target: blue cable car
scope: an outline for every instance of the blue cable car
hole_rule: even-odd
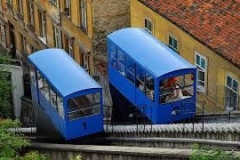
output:
[[[30,63],[31,89],[34,108],[36,114],[37,132],[39,136],[43,136],[54,139],[61,139],[66,141],[70,141],[96,134],[103,132],[103,110],[102,87],[62,49],[46,49],[34,53],[28,57]]]
[[[146,122],[157,124],[161,124],[174,122],[195,116],[196,102],[196,74],[197,68],[191,64],[170,48],[155,38],[143,29],[137,28],[124,28],[107,35],[108,55],[108,70],[111,95],[113,100],[113,109],[112,118],[114,122],[122,122],[135,121],[140,120],[142,116]]]

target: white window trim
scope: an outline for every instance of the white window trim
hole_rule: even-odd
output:
[[[225,84],[226,89],[227,88],[238,95],[237,100],[237,104],[238,102],[239,104],[238,100],[239,102],[239,94],[240,96],[239,92],[240,88],[238,79],[234,76],[231,74],[227,73],[225,79],[226,77]],[[227,85],[227,78],[229,77],[233,80],[231,81],[235,80],[238,84],[237,92],[232,88]],[[233,107],[233,108],[231,107],[226,106],[226,102],[224,102],[224,106],[227,112],[228,111],[232,111],[233,110],[234,107],[236,109],[238,106],[238,104],[235,105],[237,106]],[[226,96],[224,93],[224,98]]]
[[[43,38],[41,39],[46,38],[46,23],[45,14],[40,12],[41,16],[40,14],[41,20],[40,19],[41,23],[41,29],[42,35],[39,36],[41,37]]]
[[[81,16],[80,21],[80,27],[83,27],[86,31],[87,29],[87,4],[86,0],[80,0],[80,13],[81,11],[80,18]]]
[[[240,88],[239,89],[240,85],[239,87],[239,82],[235,77],[228,73],[227,72],[226,77],[225,86],[231,90],[232,91],[238,94],[239,96],[239,92]],[[227,85],[227,78],[229,77],[233,80],[235,80],[238,84],[237,92],[232,88]]]
[[[151,34],[153,34],[154,27],[154,23],[152,19],[148,17],[145,17],[144,20],[144,29]],[[145,22],[146,20],[150,22],[151,22],[152,26],[152,31],[147,28],[147,26],[145,26]]]
[[[178,51],[179,49],[179,40],[180,39],[176,38],[177,37],[172,34],[169,34],[168,37],[168,46],[170,46],[173,50]],[[175,40],[177,41],[177,48],[173,48],[175,47],[173,46],[169,43],[170,37]]]
[[[198,78],[197,79],[197,91],[200,92],[205,93],[206,91],[207,85],[206,87],[207,83],[207,71],[208,63],[207,58],[199,53],[200,52],[195,51],[194,59],[194,63],[196,67],[197,66],[202,69],[202,72],[203,70],[205,77],[204,75],[204,79],[203,83],[204,81],[204,86],[199,86],[198,83]],[[196,57],[197,55],[202,59],[206,60],[205,61],[205,69],[204,69],[200,66],[198,65],[196,61]],[[198,77],[198,74],[197,76]]]
[[[54,25],[53,26],[54,30],[53,28],[55,43],[55,47],[57,48],[61,48],[61,39],[60,35],[61,37],[60,28],[58,26]]]

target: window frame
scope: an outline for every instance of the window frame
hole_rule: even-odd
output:
[[[207,71],[208,63],[207,58],[199,53],[200,52],[195,51],[194,62],[194,63],[197,68],[197,90],[198,92],[202,92],[205,93],[207,89]],[[204,76],[204,80],[203,81],[198,79],[199,72],[203,72]],[[205,68],[202,68],[201,63],[202,60],[206,61],[205,62]],[[200,64],[197,64],[197,56],[201,57],[200,58]],[[205,86],[199,85],[199,82],[203,83],[204,85]],[[201,89],[198,88],[201,86]]]
[[[240,88],[239,87],[239,83],[238,79],[231,75],[232,74],[227,73],[226,76],[225,85],[224,102],[224,106],[227,111],[234,110],[237,108],[238,108],[239,100],[239,92]],[[237,97],[236,98],[235,106],[229,107],[228,104],[231,103],[231,100],[229,102],[228,96],[226,92],[228,92],[228,93],[230,92],[225,89],[229,89],[231,93],[232,91],[234,95],[235,93]],[[238,91],[234,90],[233,82],[235,81],[237,84],[237,90]],[[228,85],[228,78],[232,79],[231,80],[231,86]],[[230,98],[231,99],[231,96]]]
[[[79,20],[80,24],[79,24],[81,29],[86,33],[87,33],[87,25],[88,27],[87,22],[87,1],[85,0],[80,0],[79,4],[80,10]]]
[[[86,72],[90,73],[90,68],[89,70],[90,62],[90,55],[86,55],[85,53],[81,53],[81,65],[85,70]]]
[[[59,8],[59,0],[49,0],[49,2],[57,8]]]
[[[32,28],[33,27],[35,26],[34,15],[34,4],[30,1],[29,0],[27,4],[28,12],[28,18],[29,24]]]
[[[144,28],[148,33],[153,35],[153,33],[154,23],[152,19],[148,17],[145,17],[144,20]],[[146,24],[146,22],[149,22],[151,25],[151,29],[149,29],[149,24]]]
[[[63,8],[65,15],[69,18],[71,18],[71,0],[65,0],[64,3],[64,8]]]
[[[3,9],[3,5],[2,0],[0,0],[0,10],[2,13]]]
[[[237,94],[239,94],[239,84],[238,80],[229,74],[226,75],[226,80],[225,87],[229,88],[229,89]],[[234,90],[233,85],[233,81],[237,82],[237,91]],[[231,85],[233,86],[228,86],[228,76],[231,80]]]
[[[8,7],[9,6],[12,10],[13,6],[13,0],[7,0]]]
[[[179,39],[177,38],[175,38],[177,37],[172,34],[169,34],[168,37],[168,46],[175,51],[178,52],[179,48]],[[174,44],[170,44],[170,38],[176,42],[177,46],[177,48],[174,47]]]
[[[60,29],[57,25],[53,25],[53,31],[54,37],[53,35],[54,41],[54,46],[57,48],[61,48],[61,33]]]
[[[66,34],[65,33],[63,38],[64,42],[64,49],[67,53],[67,54],[73,58],[74,60],[74,38],[72,37],[70,37]]]
[[[23,52],[26,53],[27,53],[27,45],[26,36],[25,38],[22,34],[22,38]]]
[[[24,12],[23,14],[23,1],[22,0],[18,0],[17,2],[17,6],[19,15],[23,16]]]

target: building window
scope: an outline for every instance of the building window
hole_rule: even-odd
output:
[[[206,83],[207,67],[207,62],[206,58],[201,55],[200,54],[196,52],[195,55],[195,64],[197,68],[197,90],[200,92],[205,92],[206,90]]]
[[[7,3],[10,8],[14,7],[13,6],[13,1],[11,0],[7,0]]]
[[[26,48],[27,44],[26,39],[23,35],[22,37],[22,41],[23,53],[26,54],[27,52],[27,46]]]
[[[64,41],[64,45],[65,47],[64,48],[67,53],[73,58],[74,58],[73,43],[73,38],[69,37],[65,35],[64,38],[65,36]]]
[[[228,110],[235,110],[238,105],[239,102],[238,101],[239,96],[238,93],[239,88],[238,81],[232,77],[228,75],[227,75],[226,79],[225,94],[225,109]]]
[[[19,4],[17,4],[19,16],[20,14],[23,19],[23,1],[21,0],[19,0],[16,2]]]
[[[145,27],[144,25],[146,31],[150,33],[151,34],[153,34],[153,21],[151,19],[147,18],[145,18],[145,25],[144,23]]]
[[[59,5],[59,0],[49,0],[49,2],[55,6],[57,9]]]
[[[37,51],[35,47],[32,45],[31,46],[31,53],[33,53]]]
[[[178,41],[174,36],[170,35],[169,34],[168,41],[168,46],[173,49],[173,50],[178,51]]]
[[[6,35],[5,30],[6,32],[6,26],[5,25],[1,25],[1,41],[4,47],[6,46]]]
[[[80,3],[80,8],[81,12],[80,16],[81,14],[80,19],[80,27],[86,34],[87,30],[87,9],[86,0],[81,0]]]
[[[3,8],[2,1],[3,0],[0,0],[0,10],[1,12]]]
[[[57,26],[53,25],[54,39],[54,46],[57,48],[61,48],[61,36],[60,38],[61,35],[60,30]]]
[[[89,70],[89,55],[83,54],[82,52],[81,57],[81,65],[85,70],[86,72],[90,73]],[[80,51],[80,53],[81,53],[81,52]]]
[[[28,12],[29,16],[28,14],[29,22],[31,27],[34,27],[34,7],[33,3],[28,2]]]
[[[68,17],[69,19],[71,16],[71,0],[65,0],[64,7],[64,12]]]
[[[45,14],[39,11],[38,13],[39,27],[39,35],[41,40],[45,45],[46,43],[46,19]]]

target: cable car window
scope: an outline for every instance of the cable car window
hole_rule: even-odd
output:
[[[110,63],[115,67],[117,67],[117,56],[116,47],[113,45],[112,44],[110,50],[111,48],[110,53],[111,58],[110,59]]]
[[[117,52],[117,68],[120,73],[121,73],[124,77],[126,73],[125,70],[125,66],[126,60],[125,55],[122,51],[118,49]]]
[[[37,77],[38,89],[42,89],[43,87],[43,80],[41,74],[40,75],[39,71],[37,71]]]
[[[64,119],[64,114],[63,105],[63,101],[61,97],[57,94],[57,110],[60,116]]]
[[[31,83],[35,85],[36,87],[36,76],[34,67],[31,65],[30,66],[30,75]]]
[[[42,77],[39,71],[37,71],[38,84],[38,88],[40,91],[48,101],[50,100],[49,95],[50,97],[49,90],[49,85],[46,79]]]
[[[154,100],[154,80],[152,76],[147,73],[146,74],[146,94],[150,100]]]
[[[145,93],[146,93],[146,83],[145,85],[146,74],[144,70],[138,66],[136,66],[136,84],[139,89]]]
[[[67,103],[68,119],[71,120],[72,120],[87,116],[98,114],[100,113],[100,101],[101,97],[100,93],[95,93],[93,94],[84,95],[77,97],[73,98],[68,100]]]
[[[126,74],[127,76],[126,77],[133,83],[134,83],[135,75],[135,64],[131,59],[127,57],[126,60],[126,66],[127,66],[126,70]]]
[[[180,100],[185,99],[192,97],[194,93],[193,88],[193,79],[194,81],[193,75],[191,72],[190,74],[186,74],[181,76],[173,77],[171,77],[167,79],[161,80],[159,84],[160,88],[160,102],[163,103],[167,103]]]
[[[57,110],[58,103],[57,102],[57,94],[51,87],[50,89],[50,93],[49,91],[50,98],[50,102],[53,107]]]

